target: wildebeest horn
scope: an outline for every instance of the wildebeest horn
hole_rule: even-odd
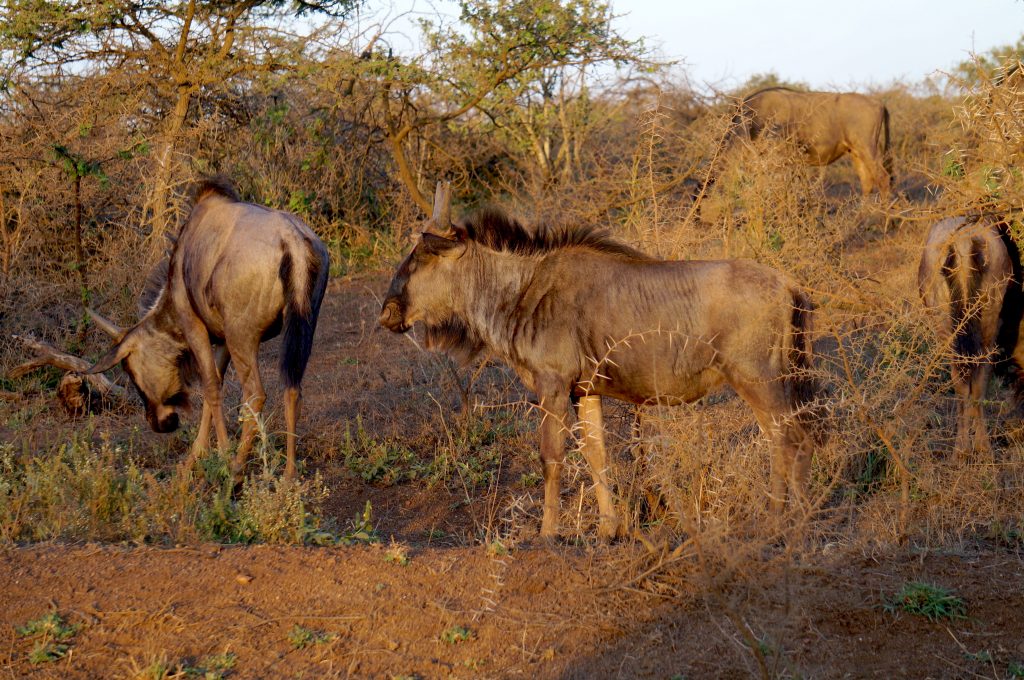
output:
[[[450,217],[451,211],[451,183],[448,181],[438,181],[435,192],[432,217],[428,223],[428,230],[432,227],[439,233],[444,234],[450,231],[451,227],[451,221]]]
[[[92,320],[99,328],[118,341],[124,336],[125,331],[120,327],[91,308],[87,308],[86,310]]]
[[[131,349],[128,342],[119,342],[112,347],[92,366],[82,373],[89,375],[100,373],[110,369],[124,359],[129,353]]]

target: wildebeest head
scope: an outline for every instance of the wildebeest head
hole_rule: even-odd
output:
[[[114,338],[115,344],[86,373],[92,374],[105,371],[120,363],[145,404],[147,420],[154,431],[164,433],[174,432],[179,427],[179,414],[191,410],[187,387],[194,370],[194,360],[187,347],[156,324],[149,314],[127,332],[91,310],[89,311],[98,326]]]
[[[426,328],[426,348],[447,352],[460,363],[468,362],[482,347],[482,343],[469,329],[456,313],[460,296],[459,286],[464,277],[457,270],[460,258],[465,254],[467,247],[465,235],[452,225],[450,217],[450,184],[438,182],[435,194],[433,215],[425,224],[412,251],[398,267],[385,298],[379,320],[383,326],[396,333],[406,333],[416,321],[422,321]]]
[[[452,274],[453,265],[465,251],[466,244],[456,237],[450,221],[450,184],[438,183],[435,199],[433,215],[425,224],[413,249],[399,266],[388,290],[380,316],[380,323],[393,332],[404,333],[417,321],[424,321],[428,327],[443,323],[451,315],[456,282]]]

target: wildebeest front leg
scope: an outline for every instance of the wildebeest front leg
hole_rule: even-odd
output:
[[[213,415],[212,410],[205,397],[202,404],[200,421],[195,439],[190,450],[190,453],[183,467],[187,470],[191,470],[194,466],[196,461],[205,454],[208,448],[211,424]],[[223,387],[223,382],[230,356],[225,346],[219,345],[213,349],[221,388]]]
[[[196,360],[203,385],[204,410],[209,409],[209,417],[213,423],[217,438],[218,449],[223,454],[229,449],[229,440],[223,415],[221,393],[222,376],[218,367],[218,362],[209,339],[209,332],[205,325],[196,316],[189,318],[179,318],[186,341]]]
[[[582,430],[582,453],[591,469],[600,513],[599,537],[604,540],[614,539],[619,531],[619,519],[614,505],[614,501],[607,478],[607,459],[600,396],[591,395],[580,398],[578,409],[578,415]]]
[[[540,408],[543,414],[540,429],[540,454],[543,467],[544,485],[544,503],[541,533],[543,539],[551,540],[557,537],[559,529],[560,474],[564,463],[565,420],[569,399],[568,390],[540,396]]]

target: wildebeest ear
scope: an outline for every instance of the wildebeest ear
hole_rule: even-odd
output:
[[[125,335],[125,330],[121,328],[116,324],[90,308],[85,309],[94,323],[102,330],[112,337],[115,341],[119,342]]]
[[[423,251],[427,254],[439,256],[460,256],[464,252],[466,247],[465,243],[428,233],[422,235],[422,242]]]
[[[85,374],[94,374],[101,373],[111,368],[123,360],[132,350],[131,336],[127,336],[113,346],[92,366],[83,372]]]

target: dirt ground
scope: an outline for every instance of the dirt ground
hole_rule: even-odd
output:
[[[659,563],[640,542],[548,546],[522,539],[507,551],[490,545],[509,497],[523,497],[523,535],[536,530],[538,487],[523,480],[537,468],[532,418],[520,387],[505,369],[487,368],[476,385],[522,405],[493,481],[484,485],[367,484],[344,468],[338,444],[358,420],[367,431],[422,445],[459,418],[455,381],[442,362],[418,350],[409,338],[389,335],[375,323],[386,276],[376,275],[333,282],[322,311],[317,344],[306,380],[301,452],[308,469],[320,471],[331,490],[324,513],[344,523],[371,501],[382,544],[326,547],[194,545],[171,547],[51,543],[0,549],[0,673],[5,677],[141,677],[161,661],[172,677],[201,676],[205,658],[227,652],[236,656],[227,677],[356,677],[725,678],[758,675],[817,677],[1009,677],[1024,661],[1024,558],[1002,546],[978,542],[943,552],[915,550],[912,546],[873,553],[840,551],[805,565],[766,559],[764,567],[710,591],[691,568],[664,569],[672,587],[655,589],[641,579],[646,566]],[[940,622],[884,610],[884,600],[908,581],[925,581],[953,589],[967,604],[966,619]],[[80,627],[65,658],[49,664],[30,663],[33,641],[18,636],[15,628],[53,609]],[[129,410],[98,415],[92,424],[94,434],[130,437],[138,450],[167,451],[167,438],[146,431],[139,412]],[[33,423],[0,433],[32,449],[43,449],[83,425],[53,411]],[[268,406],[279,416],[280,388],[267,368]],[[390,537],[408,548],[408,564],[388,560]],[[314,639],[302,648],[288,638],[299,625],[312,632]],[[623,428],[627,416],[614,411],[609,419],[612,430]],[[173,440],[172,453],[185,453],[187,436]],[[277,342],[264,348],[268,367],[273,366]]]

